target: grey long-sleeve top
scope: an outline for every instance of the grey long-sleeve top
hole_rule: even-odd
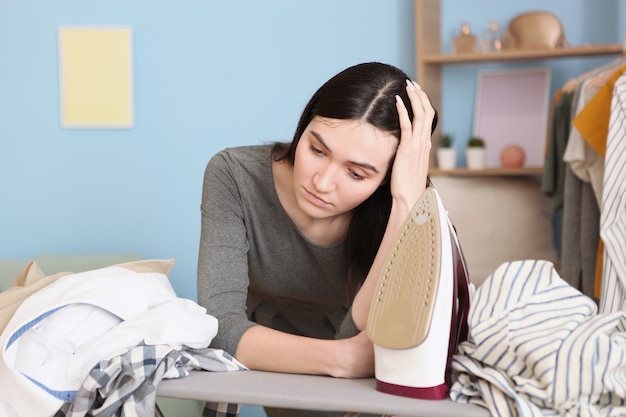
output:
[[[272,173],[272,144],[225,149],[210,159],[205,171],[201,208],[202,218],[198,271],[198,302],[220,321],[218,332],[211,345],[234,354],[242,334],[256,323],[289,333],[325,339],[351,337],[359,332],[350,315],[350,304],[346,292],[347,266],[345,260],[345,241],[327,248],[313,244],[300,233],[282,207],[275,189]]]

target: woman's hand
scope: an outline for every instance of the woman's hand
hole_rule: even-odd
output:
[[[399,203],[405,205],[408,214],[425,189],[429,166],[430,150],[432,146],[431,137],[431,129],[435,112],[427,95],[416,82],[408,80],[406,88],[413,114],[413,122],[410,121],[407,109],[400,96],[396,96],[396,104],[399,116],[401,136],[392,169],[391,184],[391,193],[394,200],[394,204]]]
[[[335,372],[331,372],[331,376],[345,378],[361,378],[374,376],[374,354],[373,345],[364,330],[358,334],[350,338],[335,341],[340,344],[340,366]]]

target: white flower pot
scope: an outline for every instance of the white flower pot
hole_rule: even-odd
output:
[[[485,168],[485,162],[486,156],[484,148],[475,147],[471,147],[466,149],[466,157],[467,165],[468,169],[477,170]]]
[[[456,148],[437,148],[437,158],[438,168],[442,170],[452,170],[456,168],[457,158]]]

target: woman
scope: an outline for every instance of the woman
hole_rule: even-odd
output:
[[[219,319],[219,331],[211,346],[226,350],[251,369],[282,372],[328,375],[347,378],[369,377],[374,374],[373,346],[364,332],[373,292],[385,258],[401,225],[426,187],[432,132],[436,125],[436,113],[423,90],[400,69],[381,63],[364,63],[343,70],[319,88],[303,111],[292,142],[227,149],[212,157],[205,172],[202,200],[202,222],[198,278],[198,302]]]

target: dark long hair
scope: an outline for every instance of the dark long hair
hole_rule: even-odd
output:
[[[311,120],[316,116],[334,119],[351,120],[359,120],[368,123],[381,130],[391,133],[400,140],[400,128],[395,96],[399,95],[405,104],[412,122],[413,114],[406,90],[406,80],[410,78],[405,72],[391,65],[375,62],[370,62],[349,67],[331,78],[318,89],[311,98],[302,113],[291,143],[275,143],[273,155],[276,161],[286,161],[293,165],[297,146],[301,137]],[[348,274],[347,289],[351,298],[371,267],[386,228],[391,208],[390,180],[392,161],[384,181],[370,197],[354,209],[347,235],[347,248]],[[433,132],[437,123],[437,113],[431,126]]]

